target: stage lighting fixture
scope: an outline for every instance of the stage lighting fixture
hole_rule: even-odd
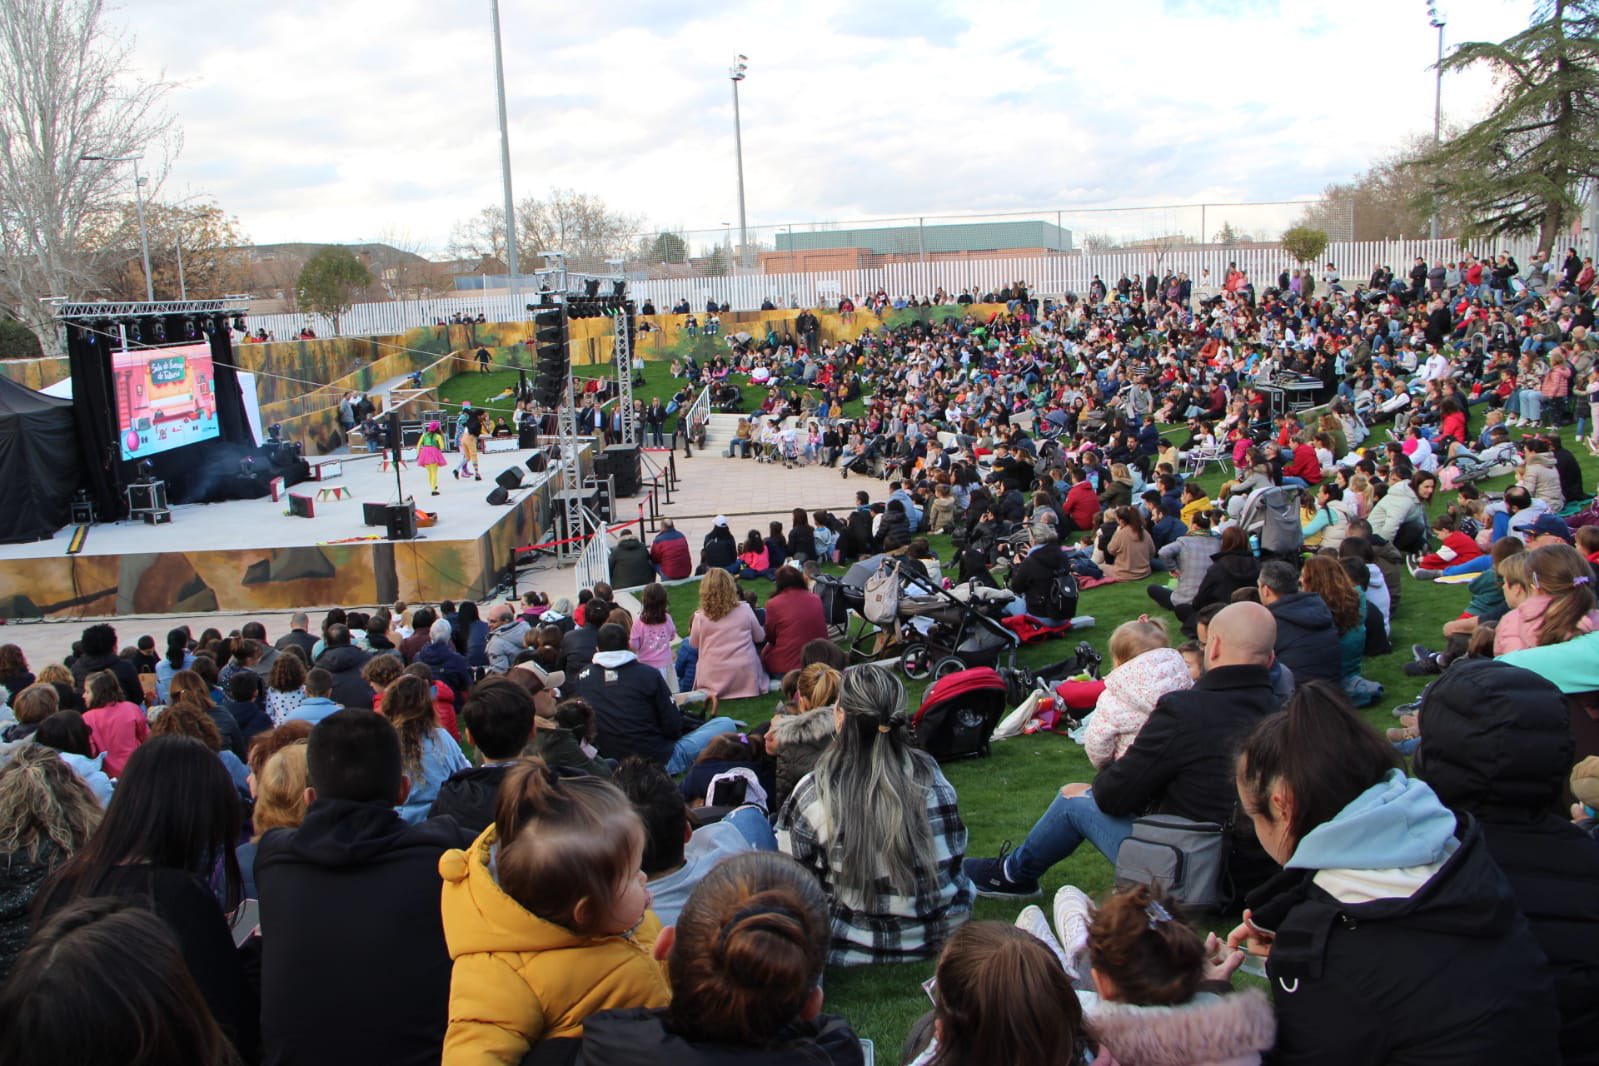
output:
[[[235,315],[232,324],[234,330],[242,333],[247,331],[245,316],[241,315]]]
[[[150,323],[149,334],[153,343],[161,343],[167,340],[164,323],[159,319],[155,319]]]
[[[137,319],[128,318],[122,321],[122,325],[129,343],[136,344],[142,343],[142,335],[139,323]]]
[[[154,479],[155,465],[154,461],[150,459],[145,459],[139,464],[138,469],[140,474],[141,480],[149,481]]]
[[[626,280],[617,280],[612,282],[613,291],[612,295],[619,299],[625,296],[626,284]]]
[[[594,298],[599,295],[599,291],[600,283],[599,279],[587,279],[584,284],[584,292],[587,297]]]

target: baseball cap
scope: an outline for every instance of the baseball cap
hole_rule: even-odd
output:
[[[1523,529],[1530,536],[1546,535],[1559,537],[1569,543],[1573,540],[1572,531],[1565,521],[1558,516],[1551,514],[1545,513],[1539,515],[1537,519]]]
[[[728,524],[727,516],[719,514],[713,519],[713,525],[717,527],[727,527]]]
[[[546,671],[534,661],[528,661],[514,665],[513,669],[529,672],[540,682],[540,687],[546,689],[557,689],[565,685],[566,679],[564,671]]]

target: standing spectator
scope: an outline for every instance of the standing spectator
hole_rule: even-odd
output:
[[[750,606],[739,597],[732,575],[713,569],[703,577],[699,592],[699,606],[692,619],[688,642],[698,653],[695,687],[719,699],[740,698],[765,694],[768,690],[767,674],[761,663],[758,647],[765,638],[765,632]]]
[[[838,702],[839,735],[782,808],[776,821],[779,847],[816,875],[828,897],[833,930],[829,963],[840,965],[905,961],[934,955],[970,914],[974,888],[962,870],[967,837],[954,790],[931,757],[909,745],[903,688],[892,670],[864,664],[845,673]]]
[[[674,621],[668,610],[668,598],[665,587],[656,581],[645,586],[639,593],[641,612],[629,635],[629,645],[643,664],[658,670],[666,681],[670,692],[675,694],[678,690],[672,647],[678,636]]]
[[[326,718],[312,730],[306,752],[310,802],[300,827],[272,829],[259,840],[255,871],[261,894],[262,1039],[267,1063],[338,1064],[361,1062],[436,1066],[440,1062],[451,976],[440,915],[438,867],[444,854],[464,839],[454,823],[444,818],[407,826],[394,812],[407,799],[399,733],[371,710],[347,709]]]

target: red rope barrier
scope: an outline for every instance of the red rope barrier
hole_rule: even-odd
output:
[[[540,550],[544,550],[562,545],[581,542],[587,538],[578,536],[531,545],[516,547],[511,550],[517,554]],[[626,522],[607,525],[607,532],[626,528],[633,525],[642,523],[642,519],[635,519]]]

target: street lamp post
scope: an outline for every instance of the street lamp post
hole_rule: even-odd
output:
[[[739,102],[739,83],[746,78],[747,64],[747,57],[739,53],[729,72],[731,82],[735,117],[735,139],[740,235],[739,259],[741,266],[747,253],[748,243],[744,179],[742,160],[741,125]]]
[[[1430,25],[1437,30],[1437,53],[1435,88],[1434,134],[1434,153],[1438,152],[1441,142],[1441,107],[1442,65],[1444,54],[1444,30],[1447,22],[1438,11],[1435,3],[1429,3],[1428,10]],[[1439,239],[1439,225],[1437,183],[1435,179],[1430,224],[1430,238],[1435,241]]]
[[[142,188],[146,180],[139,173],[138,165],[143,156],[136,154],[131,156],[111,157],[88,155],[80,156],[80,161],[101,161],[111,163],[132,162],[135,180],[136,211],[140,234],[142,261],[146,284],[147,298],[148,302],[154,302],[153,285],[148,243],[148,235],[142,197]]]
[[[492,17],[499,127],[501,146],[507,264],[512,300],[513,314],[520,302],[519,265],[515,228],[504,70],[500,20],[498,0],[490,0]]]

